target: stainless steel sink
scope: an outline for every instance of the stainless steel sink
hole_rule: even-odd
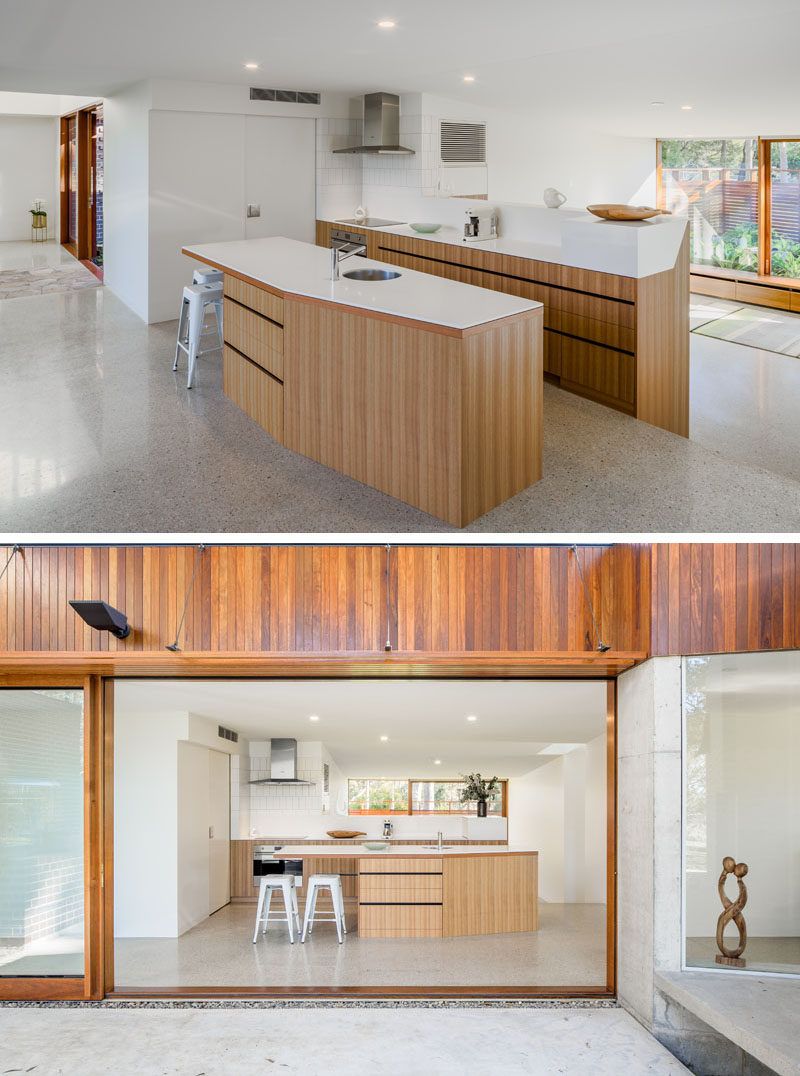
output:
[[[402,274],[396,271],[372,268],[358,269],[351,270],[342,274],[347,279],[362,281],[382,281],[394,279],[400,277]]]

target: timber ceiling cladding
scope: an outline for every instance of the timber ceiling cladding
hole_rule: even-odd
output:
[[[387,552],[381,546],[209,547],[202,553],[181,639],[183,652],[383,652],[387,634]],[[395,652],[522,651],[594,651],[596,642],[573,551],[568,547],[412,547],[392,547],[389,557],[389,637]],[[197,554],[197,547],[42,547],[29,547],[12,559],[0,589],[0,651],[160,651],[174,638]],[[578,552],[603,639],[616,651],[646,651],[649,632],[649,556],[646,546],[582,546]],[[127,614],[133,630],[125,641],[86,627],[67,605],[71,598],[103,599]]]

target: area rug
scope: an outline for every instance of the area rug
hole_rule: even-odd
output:
[[[714,321],[742,308],[744,304],[707,296],[692,294],[690,298],[690,330],[693,331],[709,322]]]
[[[701,325],[693,331],[699,334],[794,357],[800,357],[800,314],[794,314],[763,307],[744,306],[719,318]]]
[[[71,264],[28,270],[0,270],[0,300],[52,293],[64,292],[100,286],[100,282],[94,274],[78,262]]]

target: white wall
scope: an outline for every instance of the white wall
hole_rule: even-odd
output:
[[[149,139],[150,88],[148,84],[140,83],[106,99],[104,105],[104,284],[143,320],[148,319]]]
[[[315,131],[314,119],[152,109],[149,124],[149,175],[148,322],[176,319],[183,285],[190,283],[195,264],[180,252],[185,245],[258,237],[279,234],[309,242],[314,242]],[[245,208],[248,202],[262,205],[262,217],[247,221]]]
[[[539,851],[539,888],[541,899],[558,903],[606,903],[605,736],[599,736],[586,745],[579,746],[523,776],[509,781],[509,840],[511,844],[532,847]]]
[[[542,204],[542,191],[552,185],[567,195],[566,209],[581,210],[593,202],[655,203],[655,140],[610,135],[575,124],[551,124],[544,116],[530,117],[496,109],[474,106],[428,94],[401,95],[401,141],[416,151],[413,157],[362,157],[362,194],[354,200],[352,176],[339,171],[340,157],[326,157],[318,208],[322,216],[345,215],[339,204],[344,202],[351,216],[354,205],[361,201],[371,214],[456,223],[463,217],[464,201],[435,197],[439,165],[439,120],[487,122],[488,199],[491,204]],[[516,220],[509,220],[502,233],[518,237]],[[324,142],[318,147],[325,153],[329,148]],[[337,185],[343,198],[336,200]]]
[[[120,690],[115,715],[114,837],[115,841],[115,937],[175,937],[207,916],[209,908],[209,862],[208,811],[209,757],[215,750],[230,756],[246,748],[246,741],[235,744],[217,737],[217,725],[201,717],[183,712],[136,712],[124,706],[124,692]]]
[[[800,790],[795,765],[800,755],[800,721],[796,712],[774,711],[767,696],[749,707],[730,695],[708,695],[703,739],[706,746],[705,803],[707,839],[704,870],[687,862],[686,887],[686,937],[713,937],[722,906],[716,889],[725,855],[748,863],[746,922],[749,937],[796,937],[800,935]],[[726,890],[731,899],[737,894],[736,880],[729,877]],[[733,927],[725,935],[736,940],[737,934]]]
[[[46,116],[0,115],[0,241],[14,241],[31,240],[31,217],[29,211],[34,198],[45,199],[48,216],[48,237],[54,239],[58,236],[59,182],[59,134],[58,119]]]

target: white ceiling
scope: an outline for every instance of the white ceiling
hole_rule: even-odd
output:
[[[104,0],[0,0],[0,89],[106,96],[124,85],[151,77],[359,93],[379,89],[397,92],[428,92],[614,133],[648,136],[771,134],[800,135],[797,117],[797,44],[800,37],[800,4],[793,0],[675,0],[663,5],[632,0],[498,0],[488,6],[484,0],[304,0],[303,4],[271,0]],[[376,21],[389,17],[398,22],[394,31],[377,30]],[[244,61],[260,62],[259,72],[245,72]],[[475,75],[475,83],[464,84],[464,73]]]
[[[322,741],[347,776],[406,777],[453,776],[476,769],[506,777],[519,776],[553,759],[537,753],[551,743],[586,743],[605,732],[606,687],[603,682],[505,681],[206,681],[118,681],[115,700],[116,713],[157,712],[187,710],[233,729],[253,741],[277,736]],[[389,735],[388,743],[380,743],[380,735]],[[309,720],[311,713],[319,716],[317,723]],[[471,713],[478,718],[474,723],[466,719]]]

